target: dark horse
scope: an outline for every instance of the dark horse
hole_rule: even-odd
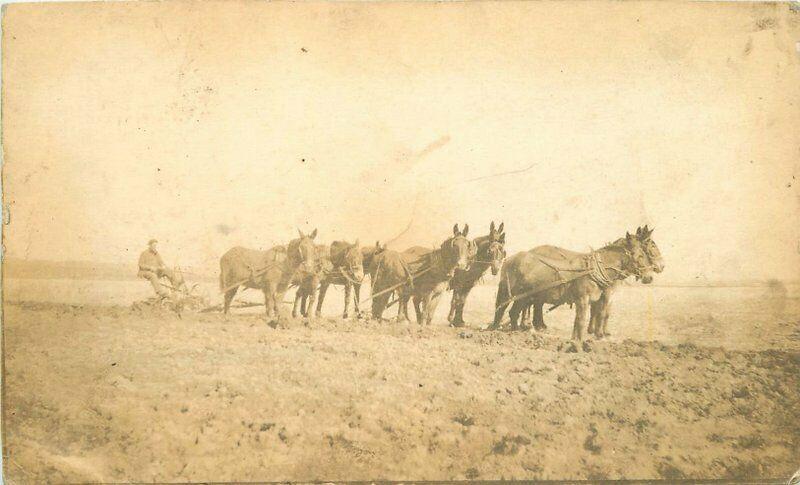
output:
[[[319,294],[316,310],[316,317],[321,316],[321,310],[326,293],[330,285],[342,285],[345,289],[343,318],[347,319],[351,293],[355,288],[354,307],[356,316],[360,315],[359,305],[360,289],[364,276],[364,256],[360,244],[357,239],[353,245],[344,241],[337,241],[331,244],[329,254],[331,268],[322,278],[320,283]]]
[[[504,225],[502,222],[497,229],[493,220],[490,225],[489,235],[476,238],[472,242],[476,249],[476,253],[467,270],[457,270],[450,284],[453,291],[448,319],[452,326],[459,327],[464,325],[463,312],[466,300],[472,288],[476,285],[487,269],[491,268],[492,275],[497,275],[500,270],[506,254],[504,247],[505,241]]]
[[[511,319],[511,329],[517,329],[520,312],[529,305],[534,305],[534,318],[537,328],[543,328],[542,306],[546,303],[555,305],[574,304],[576,308],[572,339],[583,340],[583,333],[590,307],[594,304],[603,305],[603,292],[615,283],[632,275],[646,283],[652,282],[652,273],[663,268],[663,263],[653,263],[645,249],[646,245],[639,238],[628,233],[625,237],[589,254],[573,252],[552,246],[541,246],[529,251],[515,254],[504,263],[501,273],[495,308],[495,318],[491,328],[498,328],[506,309],[513,302],[509,315]],[[652,247],[657,249],[653,241]]]
[[[311,272],[302,271],[297,273],[293,279],[292,284],[297,286],[293,308],[292,317],[296,318],[299,314],[304,317],[308,317],[310,310],[313,306],[316,298],[317,290],[320,286],[321,281],[332,271],[333,267],[330,254],[331,249],[325,245],[315,245],[317,261],[315,271]]]
[[[604,290],[602,295],[599,301],[592,303],[590,314],[589,326],[587,330],[589,334],[594,334],[596,338],[601,338],[610,335],[607,325],[610,313],[612,295],[619,285],[619,281],[616,281]],[[642,245],[645,252],[652,265],[653,272],[660,273],[664,270],[664,264],[662,256],[656,244],[652,239],[652,234],[654,229],[649,229],[646,224],[644,227],[637,228],[636,236]],[[539,325],[544,326],[543,317],[540,317]],[[648,283],[652,282],[643,279],[643,282]]]
[[[314,272],[316,268],[316,253],[313,240],[317,234],[316,228],[309,236],[305,235],[299,230],[299,238],[291,241],[285,246],[276,246],[264,252],[240,247],[235,247],[226,252],[220,259],[220,288],[224,295],[224,314],[228,313],[232,301],[239,287],[259,289],[264,293],[267,317],[279,315],[279,305],[292,280],[300,272]]]
[[[441,293],[446,290],[449,282],[457,269],[466,270],[473,251],[473,244],[466,238],[469,228],[466,224],[463,231],[459,231],[457,223],[453,228],[453,236],[444,241],[438,249],[426,249],[414,252],[416,257],[413,261],[409,261],[401,254],[395,251],[384,251],[376,256],[372,312],[374,318],[380,319],[392,291],[396,292],[398,301],[398,321],[408,320],[407,303],[412,297],[416,312],[417,322],[430,324]]]
[[[620,284],[620,280],[616,280],[604,289],[599,300],[591,304],[589,323],[587,333],[594,334],[597,339],[610,335],[607,325],[610,313],[612,296]],[[637,228],[636,237],[642,245],[655,273],[661,273],[665,267],[660,251],[652,238],[653,229],[646,226]],[[543,319],[543,308],[539,306],[534,309],[531,324],[535,329],[540,330],[547,328]],[[539,252],[546,257],[554,252],[552,246],[543,246],[534,250]],[[522,321],[526,322],[532,304],[524,309],[522,315]],[[623,238],[612,243],[618,245],[623,243]],[[645,275],[645,282],[649,283],[648,277]]]

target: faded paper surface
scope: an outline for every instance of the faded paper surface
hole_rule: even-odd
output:
[[[297,3],[219,2],[24,4],[6,6],[3,17],[4,358],[5,475],[20,482],[55,481],[588,478],[787,478],[797,467],[798,311],[796,283],[800,266],[797,179],[800,151],[800,12],[788,4],[648,2]],[[127,308],[153,291],[137,274],[138,256],[153,237],[169,266],[176,265],[216,303],[220,256],[234,246],[265,249],[318,229],[317,242],[388,243],[388,248],[439,247],[455,223],[471,225],[470,238],[486,234],[491,221],[504,223],[508,256],[546,243],[586,253],[648,223],[666,264],[652,286],[623,288],[612,314],[612,337],[578,359],[555,349],[570,336],[574,311],[566,306],[548,314],[548,333],[478,333],[492,318],[499,277],[487,274],[468,301],[469,339],[447,327],[448,293],[431,328],[330,319],[283,329],[266,328],[261,310],[224,321],[215,314],[152,316]],[[340,313],[340,287],[325,302]]]

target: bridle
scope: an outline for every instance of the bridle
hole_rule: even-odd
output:
[[[501,265],[506,259],[506,254],[503,243],[497,241],[486,241],[486,242],[477,247],[475,258],[471,260],[471,263],[493,264],[497,261],[499,261]],[[487,259],[480,259],[482,250],[485,246],[485,255]]]
[[[301,272],[308,273],[313,273],[319,270],[322,261],[315,262],[313,270],[308,270],[310,256],[304,256],[301,247],[302,239],[298,239],[295,245],[291,243],[287,246],[287,264],[292,264],[292,278],[296,274]],[[311,252],[315,253],[316,249],[312,244]],[[295,254],[291,254],[294,250]]]
[[[358,268],[357,264],[349,260],[349,251],[360,251],[360,249],[354,247],[349,250],[345,255],[345,263],[347,264],[347,268],[341,267],[338,269],[342,276],[353,284],[359,284],[363,281],[363,277],[359,280],[355,275]],[[361,268],[362,276],[364,272],[363,265],[363,260],[361,264]]]

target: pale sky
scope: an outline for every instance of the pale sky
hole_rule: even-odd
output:
[[[364,244],[393,239],[392,248],[437,244],[451,234],[452,224],[469,222],[472,236],[486,234],[490,220],[505,222],[509,254],[547,243],[586,251],[649,223],[667,264],[660,281],[690,281],[694,279],[798,278],[800,269],[797,177],[800,166],[800,13],[790,13],[787,5],[592,2],[458,3],[279,3],[231,1],[11,5],[5,9],[3,47],[3,122],[5,203],[10,207],[11,224],[4,231],[7,256],[36,259],[66,259],[134,262],[150,237],[159,238],[166,261],[216,271],[218,258],[232,245],[266,248],[318,227],[320,242],[359,238]]]

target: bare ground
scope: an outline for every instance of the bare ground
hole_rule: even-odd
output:
[[[800,351],[733,351],[717,348],[629,341],[592,342],[588,352],[566,353],[565,340],[545,334],[496,332],[336,319],[283,321],[273,329],[258,315],[235,315],[226,321],[218,314],[191,315],[149,314],[120,307],[19,303],[4,306],[5,368],[4,397],[6,476],[13,483],[80,481],[239,481],[375,479],[461,479],[774,478],[786,480],[800,464]]]

